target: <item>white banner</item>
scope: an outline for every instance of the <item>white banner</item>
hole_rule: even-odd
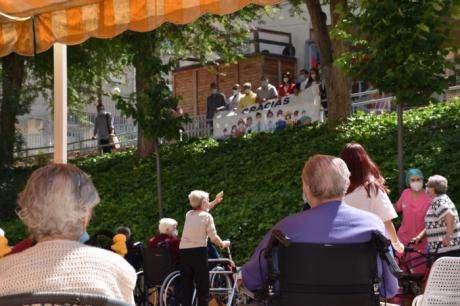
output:
[[[271,132],[278,131],[290,126],[303,125],[307,125],[313,122],[320,120],[321,102],[320,96],[311,90],[306,90],[297,95],[291,95],[281,98],[281,100],[276,99],[270,100],[260,104],[255,104],[243,109],[236,111],[222,111],[215,114],[213,121],[213,138],[220,139],[231,137],[238,137],[248,133]]]

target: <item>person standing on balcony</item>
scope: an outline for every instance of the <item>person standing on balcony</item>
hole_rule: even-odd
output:
[[[207,102],[207,110],[206,117],[208,125],[212,130],[213,124],[213,118],[216,112],[225,109],[225,108],[227,104],[226,97],[220,91],[219,93],[217,85],[214,81],[210,85],[210,89],[211,93],[209,97],[208,95]]]
[[[106,112],[103,104],[97,104],[97,115],[95,119],[94,130],[92,139],[96,139],[96,135],[98,140],[99,151],[101,154],[106,153],[111,153],[112,149],[111,140],[110,141],[111,136],[114,136],[114,126],[113,119],[112,115],[108,112]]]
[[[240,100],[243,96],[240,91],[240,85],[238,84],[234,84],[234,85],[232,88],[232,94],[228,99],[228,104],[227,106],[228,110],[233,111],[234,111],[240,108],[239,107]]]
[[[294,93],[294,90],[296,86],[292,79],[290,72],[285,72],[282,77],[282,84],[280,84],[278,91],[280,99],[281,97],[287,96]]]
[[[276,86],[271,85],[269,81],[268,77],[264,76],[261,79],[261,85],[256,91],[257,98],[256,101],[258,103],[262,103],[268,100],[277,98],[278,97],[278,93],[275,87]]]
[[[310,81],[310,77],[309,72],[307,69],[301,69],[300,72],[300,79],[298,84],[297,82],[297,87],[300,92],[304,91],[307,87],[307,85]]]
[[[241,109],[243,109],[251,105],[256,103],[256,95],[252,90],[252,84],[248,82],[249,83],[244,83],[243,87],[243,91],[244,95],[240,98],[239,107]]]

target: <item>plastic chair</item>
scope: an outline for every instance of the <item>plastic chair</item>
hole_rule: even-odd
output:
[[[435,305],[452,306],[456,306],[460,305],[460,258],[456,257],[441,257],[436,261],[431,269],[428,279],[424,294],[417,296],[412,303],[413,306],[430,306]]]
[[[47,305],[86,306],[133,306],[125,302],[109,298],[101,295],[77,293],[57,292],[44,292],[42,293],[27,293],[4,296],[0,296],[0,305],[4,306],[43,305]]]

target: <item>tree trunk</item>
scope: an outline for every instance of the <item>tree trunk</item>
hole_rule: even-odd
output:
[[[25,70],[24,57],[23,57],[13,53],[2,58],[2,93],[0,109],[0,167],[6,167],[12,165],[15,140],[15,128],[16,118],[21,109],[20,100],[20,95],[24,81],[25,75]]]
[[[331,40],[326,21],[326,15],[322,10],[320,0],[305,0],[306,5],[310,15],[312,24],[314,31],[314,39],[318,47],[320,55],[321,73],[325,84],[328,101],[328,125],[333,131],[339,122],[344,120],[349,116],[351,112],[350,83],[345,73],[339,69],[333,66],[334,59],[339,56],[348,49],[344,42],[337,40]],[[346,0],[330,0],[330,6],[332,21],[332,27],[336,24],[339,17],[335,12],[338,5],[346,8]]]
[[[399,194],[401,194],[404,189],[404,167],[403,158],[404,154],[403,139],[403,106],[401,102],[397,100],[397,145],[398,167],[398,182]]]
[[[133,63],[135,68],[136,84],[136,92],[141,93],[145,87],[150,85],[147,81],[148,77],[144,68],[142,53],[143,50],[138,50],[141,54],[137,54],[134,56]],[[145,157],[151,155],[155,150],[154,140],[150,139],[146,137],[142,127],[138,123],[138,155],[141,157]],[[139,102],[137,105],[138,110],[142,111],[142,106]]]
[[[162,198],[161,177],[161,162],[160,149],[160,145],[158,139],[153,140],[154,147],[156,159],[156,175],[158,203],[159,217],[160,219],[164,217],[163,202]]]

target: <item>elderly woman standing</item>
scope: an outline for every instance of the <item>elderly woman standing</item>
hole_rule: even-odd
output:
[[[207,250],[207,242],[209,237],[212,243],[222,248],[226,248],[230,246],[230,242],[221,240],[217,233],[212,215],[207,211],[222,200],[223,192],[219,193],[213,202],[209,203],[209,194],[203,191],[195,190],[190,193],[189,198],[190,205],[194,209],[187,212],[184,226],[183,233],[179,247],[179,261],[181,268],[181,275],[183,279],[183,306],[192,306],[193,291],[195,282],[196,287],[198,306],[207,306],[209,297],[209,276]]]
[[[425,226],[424,219],[431,202],[431,198],[423,191],[423,183],[424,177],[422,171],[415,168],[407,170],[405,181],[406,179],[406,184],[409,188],[405,189],[395,206],[397,212],[402,212],[403,214],[401,225],[398,231],[398,239],[404,244],[410,243],[411,239],[423,230]],[[426,251],[426,240],[422,240],[423,243],[413,246],[418,250],[425,253]],[[426,268],[426,265],[420,265],[413,270],[412,272],[423,274]],[[415,253],[408,253],[414,257],[420,257]],[[413,261],[412,264],[417,264],[417,261]]]
[[[31,236],[37,243],[23,252],[3,258],[0,262],[0,295],[6,295],[33,292],[59,291],[64,292],[100,294],[106,296],[119,299],[134,304],[133,291],[136,280],[135,270],[120,256],[112,252],[79,243],[79,239],[85,231],[89,223],[93,209],[100,201],[98,194],[89,176],[75,166],[63,164],[50,164],[34,171],[20,195],[18,202],[20,209],[18,215],[27,227]]]
[[[426,185],[428,195],[432,197],[433,199],[425,217],[425,228],[413,239],[417,242],[426,236],[428,243],[428,251],[431,253],[438,253],[437,257],[448,256],[460,257],[460,222],[458,212],[454,204],[446,193],[447,192],[448,182],[445,177],[439,175],[435,175],[428,178]]]

